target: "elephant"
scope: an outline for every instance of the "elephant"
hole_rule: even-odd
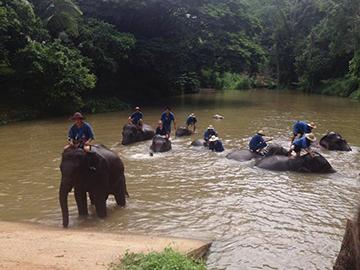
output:
[[[263,156],[262,154],[253,152],[249,150],[236,150],[230,153],[226,156],[226,158],[242,162],[248,161],[254,159],[259,159],[270,156],[276,155],[287,156],[288,154],[288,150],[278,145],[273,144],[275,145],[270,145],[262,152],[264,152]]]
[[[330,132],[321,138],[319,144],[326,149],[329,150],[348,151],[352,151],[351,147],[348,144],[346,140],[342,138],[342,136],[338,133],[334,132]]]
[[[179,129],[178,127],[175,134],[176,136],[177,137],[190,136],[194,133],[192,131],[185,127],[179,127]]]
[[[255,164],[257,167],[269,170],[278,171],[291,171],[309,173],[334,173],[335,171],[326,159],[320,154],[316,153],[314,157],[312,157],[308,154],[298,157],[291,157],[279,155],[274,155],[262,158],[257,160]]]
[[[194,140],[191,144],[191,146],[197,147],[204,146],[206,145],[204,140],[196,139],[198,140]]]
[[[68,194],[74,187],[74,193],[79,215],[84,216],[88,215],[87,200],[87,191],[90,196],[91,203],[95,205],[97,216],[103,218],[107,216],[106,203],[109,194],[114,195],[117,204],[121,206],[125,206],[127,192],[124,171],[124,165],[117,154],[102,145],[93,145],[90,152],[87,152],[82,149],[69,147],[63,151],[60,167],[62,176],[59,191],[59,200],[62,212],[63,227],[67,228],[69,223],[68,202]]]
[[[135,125],[131,124],[127,124],[123,127],[122,136],[122,144],[124,145],[128,145],[137,142],[142,141],[149,140],[153,138],[155,134],[155,131],[149,125],[145,124],[142,125],[142,129],[141,130]]]
[[[344,235],[340,250],[332,270],[347,270],[351,269],[355,270],[360,268],[360,241],[359,237],[360,227],[360,210],[358,209],[357,213],[353,219],[347,219],[347,221]]]
[[[150,149],[154,152],[166,152],[170,150],[171,150],[171,141],[167,138],[165,138],[159,135],[156,135],[153,137],[152,144],[150,147]]]

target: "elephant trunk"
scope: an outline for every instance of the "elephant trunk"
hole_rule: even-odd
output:
[[[69,219],[68,204],[68,188],[62,183],[61,183],[59,191],[59,200],[62,212],[63,226],[65,228],[67,228],[69,223]]]

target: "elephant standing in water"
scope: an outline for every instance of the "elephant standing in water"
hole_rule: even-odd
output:
[[[88,215],[87,200],[87,192],[89,193],[91,201],[95,206],[98,217],[103,218],[107,216],[106,203],[109,194],[114,194],[117,205],[125,206],[126,202],[125,196],[127,195],[126,184],[124,172],[124,166],[117,154],[102,145],[95,145],[91,147],[91,152],[86,152],[82,149],[78,148],[69,148],[64,150],[60,167],[62,176],[59,192],[59,199],[62,212],[63,222],[63,226],[67,227],[69,222],[68,203],[68,193],[74,188],[75,199],[77,204],[79,215],[82,216]]]
[[[330,132],[321,138],[321,139],[319,143],[321,146],[328,150],[348,151],[350,151],[352,150],[350,146],[348,144],[346,140],[342,138],[342,136],[338,133],[334,132]]]
[[[172,146],[171,147],[171,142],[168,138],[164,138],[164,137],[159,135],[155,135],[153,139],[152,144],[150,147],[150,149],[154,152],[166,152],[170,150],[171,150]]]
[[[359,239],[360,231],[360,211],[359,209],[354,219],[350,220],[350,219],[347,220],[346,227],[343,239],[340,250],[332,270],[356,270],[360,269],[360,237]]]
[[[248,161],[254,159],[261,159],[265,157],[276,155],[287,156],[288,154],[288,150],[278,145],[273,144],[275,145],[270,145],[264,150],[264,154],[263,155],[259,153],[250,151],[251,150],[236,150],[230,153],[226,156],[226,158],[242,162]]]
[[[262,158],[255,163],[255,166],[265,169],[275,171],[291,171],[309,173],[331,173],[336,172],[329,163],[324,157],[317,153],[316,152],[314,157],[312,157],[308,154],[298,157],[291,157],[278,155],[274,155]]]
[[[175,135],[176,137],[191,136],[193,133],[194,132],[185,127],[179,127],[176,131]]]
[[[127,124],[123,127],[122,136],[122,144],[124,145],[128,145],[137,142],[142,141],[149,140],[153,138],[155,134],[155,131],[149,125],[145,124],[142,125],[142,129],[140,129],[135,125],[131,124]]]

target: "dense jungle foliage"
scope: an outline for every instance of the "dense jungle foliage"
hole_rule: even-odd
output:
[[[74,110],[98,111],[120,109],[128,103],[142,103],[171,95],[194,92],[200,88],[241,89],[256,87],[290,87],[310,92],[360,98],[360,0],[180,0],[0,0],[0,84],[2,103],[15,104],[53,114],[69,113]]]

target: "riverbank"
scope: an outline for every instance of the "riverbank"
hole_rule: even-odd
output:
[[[152,251],[162,251],[167,247],[171,247],[175,250],[195,257],[200,258],[206,254],[210,247],[211,243],[206,241],[166,237],[125,234],[103,233],[91,231],[82,231],[78,230],[47,227],[39,225],[4,222],[0,222],[0,269],[4,269],[8,270],[13,269],[41,270],[90,269],[95,270],[108,269],[110,263],[117,261],[127,252],[142,253],[146,253]]]

